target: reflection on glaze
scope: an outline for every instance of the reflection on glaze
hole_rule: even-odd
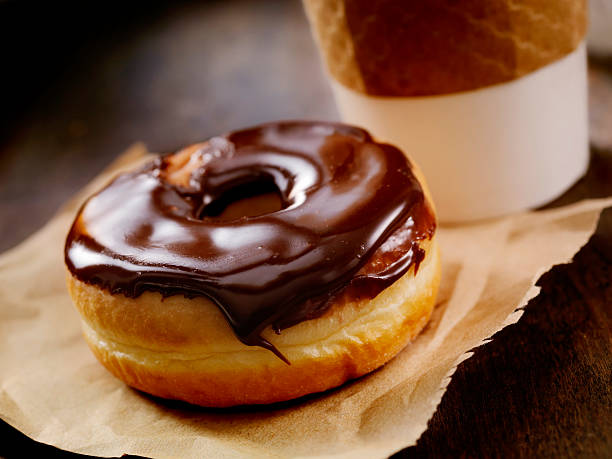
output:
[[[205,296],[219,306],[241,342],[266,348],[286,359],[260,334],[270,324],[276,331],[321,315],[340,292],[373,297],[422,260],[424,254],[417,242],[431,237],[435,229],[434,217],[404,155],[394,147],[374,142],[366,131],[341,124],[310,122],[285,122],[269,124],[213,138],[192,156],[199,166],[192,172],[187,187],[170,184],[164,178],[170,159],[161,157],[139,171],[120,176],[86,202],[75,221],[66,241],[65,261],[72,274],[81,281],[135,298],[147,290],[165,295]],[[227,203],[242,197],[259,194],[263,191],[278,191],[283,208],[273,213],[227,220],[216,217]]]

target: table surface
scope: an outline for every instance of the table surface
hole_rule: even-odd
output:
[[[145,11],[113,2],[83,2],[82,7],[59,1],[36,6],[37,14],[31,15],[32,0],[0,2],[0,45],[5,70],[2,74],[4,92],[0,128],[0,251],[16,245],[50,218],[58,207],[135,140],[144,141],[151,151],[166,152],[230,129],[270,120],[290,118],[338,119],[300,3],[292,1],[151,2]],[[460,365],[427,429],[416,446],[403,450],[399,456],[433,456],[612,457],[612,212],[603,215],[598,231],[569,264],[556,266],[540,278],[541,293],[528,304],[520,321],[496,334],[492,342],[475,350],[474,356]],[[612,196],[612,59],[591,58],[589,66],[592,155],[588,174],[550,206],[563,205],[583,198]],[[85,457],[36,443],[0,421],[0,456],[15,457],[29,453],[54,457]]]

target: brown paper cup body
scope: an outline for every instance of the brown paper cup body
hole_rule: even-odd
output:
[[[378,96],[420,96],[444,94],[470,90],[514,80],[561,58],[577,48],[586,31],[586,0],[461,0],[303,0],[316,41],[331,76],[345,86],[361,93]]]

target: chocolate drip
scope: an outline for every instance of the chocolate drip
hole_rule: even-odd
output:
[[[341,124],[310,122],[287,122],[269,124],[211,139],[197,153],[202,164],[192,172],[187,186],[169,184],[164,175],[169,165],[169,158],[160,158],[137,172],[121,175],[84,204],[69,233],[65,249],[65,261],[72,274],[79,280],[132,298],[150,290],[166,296],[181,294],[187,297],[207,296],[221,309],[238,338],[245,344],[267,348],[286,361],[271,343],[260,337],[263,330],[270,324],[277,332],[302,321],[319,316],[327,310],[331,299],[349,291],[355,297],[373,297],[404,274],[413,264],[419,264],[425,254],[417,243],[432,236],[436,222],[405,156],[395,147],[374,142],[366,131]],[[236,198],[272,191],[278,194],[282,209],[266,214],[225,220],[217,217],[224,207]],[[389,236],[398,240],[387,248]]]

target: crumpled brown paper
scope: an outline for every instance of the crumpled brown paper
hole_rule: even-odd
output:
[[[129,454],[157,457],[384,457],[404,447],[415,444],[433,414],[458,363],[471,355],[470,351],[506,325],[520,319],[520,307],[538,291],[533,286],[536,277],[553,264],[567,261],[592,234],[600,209],[612,203],[610,199],[584,202],[548,211],[532,212],[472,225],[439,228],[439,236],[443,257],[443,278],[437,306],[426,330],[383,369],[331,391],[274,406],[211,410],[155,399],[133,390],[111,376],[93,357],[81,336],[79,318],[67,294],[64,281],[63,248],[65,235],[80,202],[117,172],[143,160],[144,148],[136,145],[35,235],[0,257],[0,417],[35,440],[67,450],[101,456]]]

